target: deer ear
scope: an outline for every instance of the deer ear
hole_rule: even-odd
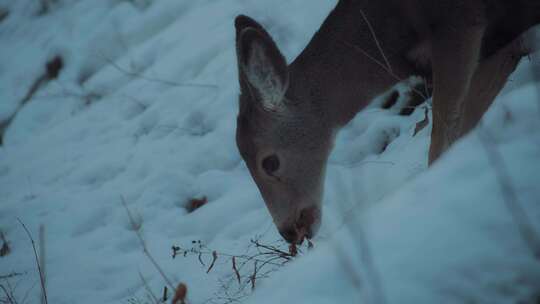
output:
[[[237,35],[236,39],[237,55],[239,71],[239,76],[242,88],[250,90],[250,94],[256,94],[255,98],[260,102],[265,109],[275,111],[283,109],[284,105],[283,98],[287,89],[289,79],[287,65],[285,59],[268,33],[256,22],[249,17],[239,16],[235,21]],[[247,85],[247,89],[243,87]]]

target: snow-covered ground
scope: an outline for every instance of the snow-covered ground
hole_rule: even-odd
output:
[[[248,287],[239,292],[229,258],[220,255],[211,272],[206,273],[212,256],[203,255],[204,267],[193,254],[173,259],[171,246],[198,247],[233,255],[256,254],[252,239],[287,250],[274,227],[260,195],[236,149],[234,138],[238,90],[233,21],[236,14],[248,14],[264,24],[290,61],[300,52],[336,1],[160,0],[62,0],[54,1],[46,12],[40,11],[40,0],[0,0],[0,11],[9,12],[0,23],[0,122],[14,116],[0,146],[0,227],[12,251],[0,260],[0,276],[14,272],[23,274],[10,279],[20,303],[29,290],[28,304],[39,301],[39,280],[30,241],[17,219],[25,223],[37,242],[39,225],[45,228],[46,285],[50,303],[150,303],[140,272],[152,291],[160,297],[166,282],[144,254],[122,201],[127,205],[151,254],[173,283],[187,283],[189,303],[227,303],[227,296],[249,303],[375,303],[535,303],[540,295],[540,260],[534,258],[530,245],[538,251],[540,244],[524,240],[519,227],[534,229],[533,237],[540,235],[540,103],[528,60],[524,60],[478,129],[456,144],[439,162],[426,171],[430,126],[413,136],[416,123],[425,118],[421,107],[410,116],[398,116],[399,106],[383,111],[375,104],[358,115],[339,135],[329,165],[326,187],[323,226],[309,253],[304,246],[298,258],[282,267],[271,268],[267,278],[258,278],[254,295]],[[19,105],[35,82],[45,73],[45,64],[58,55],[64,62],[58,78],[43,83],[21,109]],[[190,199],[207,197],[208,203],[190,214],[185,209]],[[240,270],[243,283],[250,277],[252,264]],[[515,210],[522,210],[531,225],[527,225]],[[514,199],[505,200],[509,188]]]

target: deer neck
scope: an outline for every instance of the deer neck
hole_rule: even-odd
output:
[[[339,128],[347,123],[375,97],[387,90],[401,79],[407,78],[413,71],[403,55],[411,43],[412,33],[402,27],[403,19],[397,11],[382,7],[383,1],[356,1],[342,0],[331,13],[305,49],[289,66],[290,78],[290,86],[287,94],[290,99],[310,103],[309,107],[321,116],[321,122],[332,128]]]

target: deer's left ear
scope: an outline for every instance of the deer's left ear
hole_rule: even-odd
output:
[[[248,17],[240,16],[235,19],[236,31],[236,40],[237,54],[240,82],[245,81],[249,88],[251,94],[257,94],[253,96],[267,110],[277,111],[284,108],[284,103],[283,98],[288,87],[289,77],[286,61],[269,34],[256,22]]]

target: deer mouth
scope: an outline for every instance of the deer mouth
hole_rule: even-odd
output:
[[[282,236],[288,243],[301,245],[305,239],[311,240],[315,235],[317,233],[320,221],[320,213],[319,208],[315,207],[310,207],[302,210],[299,215],[297,221],[293,224],[282,227],[279,231]]]

